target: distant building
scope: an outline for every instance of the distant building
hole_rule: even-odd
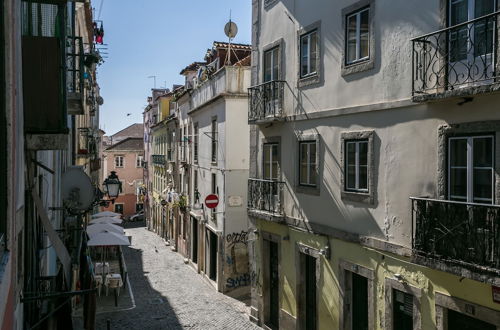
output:
[[[102,209],[123,214],[126,217],[130,216],[143,209],[143,201],[140,192],[143,187],[143,170],[144,148],[142,133],[140,137],[130,137],[126,138],[120,135],[120,142],[115,143],[103,150],[104,166],[104,179],[114,170],[122,183],[122,192],[114,203]],[[133,131],[138,128],[142,130],[142,124],[135,124],[121,131]]]

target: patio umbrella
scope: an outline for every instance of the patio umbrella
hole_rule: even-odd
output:
[[[106,232],[101,232],[93,235],[87,243],[88,246],[117,246],[119,245],[126,246],[130,245],[128,238],[122,234],[118,234],[114,232],[104,231]]]
[[[121,224],[122,222],[122,220],[118,218],[110,217],[99,217],[101,218],[97,218],[90,221],[90,224],[99,224],[97,223],[106,224],[104,223],[111,224]]]
[[[105,211],[97,213],[93,215],[92,214],[92,218],[107,217],[120,217],[121,215],[121,214],[109,211]]]
[[[98,223],[96,224],[92,224],[88,226],[86,231],[89,236],[91,237],[96,234],[98,233],[107,231],[112,232],[123,235],[124,231],[122,227],[113,224],[107,223]]]

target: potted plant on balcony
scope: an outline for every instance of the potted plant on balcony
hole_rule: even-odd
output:
[[[187,197],[183,194],[181,194],[177,203],[176,203],[179,208],[180,211],[184,213],[187,211]]]

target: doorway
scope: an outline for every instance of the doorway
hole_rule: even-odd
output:
[[[191,250],[192,262],[194,263],[198,263],[198,222],[195,217],[191,217],[192,221],[192,226],[191,233],[192,237],[191,244]]]
[[[217,256],[218,238],[216,234],[211,231],[209,231],[210,235],[210,263],[209,261],[210,267],[209,278],[215,281],[217,280]]]
[[[309,330],[310,329],[312,330],[317,329],[317,317],[316,288],[316,258],[307,254],[303,254],[304,258],[304,262],[305,296],[305,329]]]
[[[269,269],[268,285],[269,287],[269,317],[266,323],[267,326],[272,329],[279,329],[279,268],[278,243],[273,241],[268,241],[269,253],[268,257],[269,265],[268,263]]]
[[[448,310],[448,329],[475,330],[495,330],[498,328],[494,325],[486,322],[472,317],[465,314],[460,313],[453,310]]]
[[[402,330],[413,330],[413,295],[394,289],[393,290],[393,329]]]

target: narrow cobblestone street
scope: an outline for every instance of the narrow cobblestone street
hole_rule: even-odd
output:
[[[132,236],[132,246],[123,248],[128,269],[129,281],[135,304],[134,308],[108,313],[97,313],[96,329],[106,329],[107,319],[111,324],[111,329],[228,329],[234,330],[243,329],[261,329],[249,321],[245,304],[219,293],[188,265],[184,264],[183,257],[166,246],[163,240],[142,226],[126,229],[127,233]]]

